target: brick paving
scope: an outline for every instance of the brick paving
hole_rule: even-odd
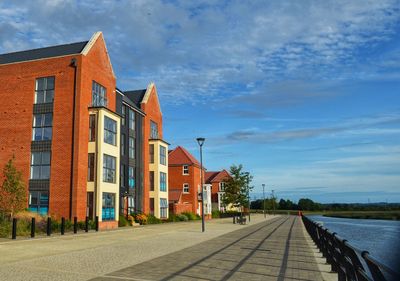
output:
[[[296,216],[280,217],[225,234],[221,236],[181,250],[138,264],[121,269],[92,279],[96,281],[111,280],[202,280],[261,280],[265,281],[272,280],[278,280],[319,281],[323,279],[313,252],[306,239],[301,220]]]

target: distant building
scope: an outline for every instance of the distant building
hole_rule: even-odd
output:
[[[225,180],[231,177],[229,173],[224,169],[225,170],[219,171],[214,171],[206,172],[205,175],[205,182],[207,186],[211,189],[212,210],[218,210],[223,212],[232,209],[223,205],[222,199],[225,192]]]
[[[185,148],[179,146],[169,152],[169,184],[170,196],[177,199],[169,201],[172,204],[176,204],[170,207],[171,210],[175,210],[176,213],[180,213],[184,211],[190,211],[201,216],[201,200],[199,200],[199,195],[201,191],[201,169],[200,164],[196,158],[188,152]],[[204,195],[205,215],[211,216],[211,190],[206,186],[204,186]],[[203,176],[205,169],[203,166]]]

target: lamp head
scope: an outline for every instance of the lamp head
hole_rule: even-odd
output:
[[[265,184],[262,184],[263,189],[265,186]]]
[[[204,144],[205,140],[205,138],[200,137],[196,139],[200,147]]]

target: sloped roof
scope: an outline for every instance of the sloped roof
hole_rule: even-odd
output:
[[[182,190],[183,189],[169,189],[168,194],[168,200],[171,202],[179,202],[181,200]]]
[[[16,52],[3,54],[0,55],[0,64],[6,64],[18,62],[28,61],[47,58],[56,57],[81,53],[89,41],[79,42],[75,43],[59,45],[42,48],[34,49],[23,51]]]
[[[180,146],[178,146],[173,150],[169,153],[168,158],[169,156],[168,161],[169,165],[173,165],[194,164],[201,166],[200,165],[199,161],[184,148]]]
[[[140,105],[146,92],[146,89],[142,89],[138,90],[124,91],[123,94],[127,97],[139,108],[140,108]]]
[[[206,172],[205,175],[205,183],[221,182],[225,179],[231,177],[229,173],[224,169],[225,170],[218,171],[214,171]]]

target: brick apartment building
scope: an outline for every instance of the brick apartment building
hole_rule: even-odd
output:
[[[227,210],[223,203],[222,202],[222,198],[224,193],[225,187],[225,180],[231,177],[229,173],[224,169],[225,170],[217,171],[209,171],[205,172],[205,184],[207,187],[211,189],[211,193],[212,211],[216,210],[221,211],[223,212]]]
[[[0,165],[3,166],[14,154],[16,167],[21,171],[27,187],[28,206],[30,210],[45,214],[69,218],[77,217],[80,221],[87,217],[99,216],[100,228],[109,228],[116,227],[118,223],[119,208],[125,204],[148,213],[150,209],[150,183],[146,177],[151,165],[143,165],[149,158],[149,143],[161,144],[162,128],[161,114],[154,84],[147,90],[139,106],[126,94],[116,89],[116,80],[102,33],[97,32],[87,41],[0,55]],[[131,130],[124,128],[129,120],[130,109],[134,110],[135,129]],[[130,137],[134,139],[134,161],[123,157],[121,153],[131,153]],[[154,126],[155,121],[160,135],[156,138],[150,139],[150,132]],[[123,167],[121,186],[129,188],[120,189],[120,167]],[[121,120],[123,109],[127,115]],[[126,147],[121,151],[120,142]],[[163,181],[167,182],[167,174]],[[120,197],[124,200],[120,205]]]
[[[176,215],[182,212],[189,211],[201,215],[201,202],[199,199],[199,194],[201,191],[201,166],[198,160],[184,148],[179,146],[168,153],[169,163],[169,178],[170,208]],[[211,215],[211,194],[209,186],[204,185],[204,202],[205,209],[204,211],[205,215]],[[203,174],[205,170],[203,166]]]

